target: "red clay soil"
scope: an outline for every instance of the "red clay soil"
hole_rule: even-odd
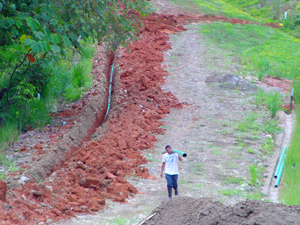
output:
[[[169,41],[168,33],[173,33],[185,30],[181,24],[194,21],[212,21],[221,20],[228,22],[243,24],[254,23],[245,21],[214,16],[208,16],[194,17],[182,15],[175,16],[169,15],[159,15],[154,13],[142,21],[145,27],[140,30],[139,40],[129,46],[130,53],[124,49],[120,49],[115,58],[115,84],[112,106],[108,118],[104,124],[105,132],[99,140],[86,142],[55,172],[47,179],[40,183],[31,181],[22,187],[7,191],[6,202],[0,201],[0,221],[4,224],[35,224],[40,222],[55,221],[75,216],[75,213],[89,213],[103,209],[105,202],[105,198],[113,199],[120,202],[125,202],[128,197],[139,191],[125,180],[125,176],[132,175],[154,179],[142,165],[148,161],[142,155],[140,150],[153,148],[156,140],[155,135],[164,131],[160,126],[164,124],[159,120],[169,113],[172,107],[183,107],[178,99],[170,93],[165,93],[160,86],[165,82],[164,77],[169,74],[163,69],[161,64],[164,60],[162,52],[171,48]],[[57,116],[74,115],[74,111],[70,110]]]
[[[45,181],[41,183],[30,182],[17,189],[9,190],[7,194],[6,202],[0,205],[0,221],[6,224],[24,224],[44,222],[51,220],[55,221],[73,216],[77,213],[86,213],[101,210],[105,203],[105,198],[113,199],[120,202],[124,202],[128,196],[138,192],[136,188],[131,185],[123,178],[127,175],[131,174],[147,178],[153,178],[148,173],[147,169],[140,165],[148,161],[141,155],[140,150],[152,148],[156,139],[153,133],[159,133],[163,131],[158,120],[164,117],[171,107],[181,107],[179,100],[170,93],[164,93],[160,86],[164,81],[164,77],[168,73],[162,69],[163,56],[162,52],[170,48],[168,35],[160,30],[167,30],[171,32],[181,31],[185,29],[170,17],[154,14],[144,21],[145,28],[140,30],[140,40],[129,46],[131,55],[125,49],[121,50],[123,56],[116,60],[116,71],[119,71],[121,82],[115,90],[114,99],[108,120],[105,124],[106,132],[99,141],[93,141],[85,143],[82,148],[74,152],[73,156],[58,170]],[[57,116],[64,116],[63,114],[73,114],[71,110]]]
[[[228,23],[244,25],[247,24],[254,24],[259,25],[259,23],[254,21],[238,19],[234,18],[229,18],[224,16],[212,15],[200,15],[202,14],[196,15],[190,15],[192,16],[180,14],[176,16],[176,19],[173,15],[169,15],[169,17],[174,17],[174,20],[172,21],[178,22],[184,24],[192,22],[203,22],[210,23],[216,21],[226,22]],[[263,26],[267,26],[273,28],[279,28],[282,26],[275,24],[277,23],[265,23],[261,25]]]
[[[288,80],[286,79],[280,78],[273,76],[269,76],[264,78],[264,81],[261,82],[264,83],[268,85],[273,87],[277,87],[284,93],[288,93],[292,90],[291,89],[293,82],[292,80]]]

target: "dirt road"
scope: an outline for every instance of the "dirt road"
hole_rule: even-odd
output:
[[[268,134],[262,133],[255,135],[245,132],[239,132],[238,123],[246,117],[255,113],[257,121],[262,122],[266,119],[268,112],[261,108],[257,108],[254,103],[254,97],[255,87],[247,83],[246,91],[241,87],[220,87],[219,83],[210,82],[211,78],[222,77],[229,74],[237,74],[240,65],[235,62],[235,57],[209,44],[201,34],[201,23],[195,23],[184,26],[188,30],[174,34],[170,34],[171,49],[164,53],[165,62],[163,64],[169,73],[166,79],[167,83],[162,87],[164,91],[173,93],[185,106],[181,109],[172,109],[170,114],[163,119],[165,132],[158,136],[154,149],[143,152],[149,162],[145,165],[151,175],[158,177],[157,180],[142,179],[135,177],[128,177],[129,181],[141,192],[128,200],[126,204],[110,202],[108,208],[94,216],[83,215],[64,224],[115,224],[119,222],[123,224],[136,224],[143,219],[167,197],[166,184],[164,179],[159,178],[162,153],[165,145],[169,144],[175,149],[187,152],[188,156],[180,165],[179,191],[181,196],[198,198],[209,196],[219,200],[226,205],[232,205],[252,195],[256,195],[258,190],[250,185],[251,175],[249,171],[249,166],[255,163],[263,166],[267,164],[266,158],[259,154],[261,144],[265,143]],[[174,6],[164,5],[164,10],[175,10]]]

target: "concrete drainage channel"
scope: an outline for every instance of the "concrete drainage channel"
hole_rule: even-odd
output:
[[[280,185],[277,187],[275,187],[277,179],[281,179],[279,177],[275,178],[274,176],[277,165],[282,154],[284,148],[288,148],[290,144],[292,136],[294,125],[294,117],[293,113],[291,114],[287,114],[283,112],[279,112],[279,116],[283,122],[283,126],[284,132],[282,136],[281,140],[279,144],[280,148],[278,152],[274,153],[278,155],[278,157],[271,160],[270,161],[270,169],[265,180],[265,184],[266,184],[262,189],[262,193],[268,195],[269,199],[271,202],[280,203],[279,195],[279,191]]]

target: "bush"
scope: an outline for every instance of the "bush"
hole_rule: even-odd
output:
[[[65,97],[67,102],[74,101],[78,100],[81,96],[82,94],[82,89],[81,89],[77,87],[73,84],[69,84],[65,89],[65,92],[63,96]]]
[[[269,110],[271,114],[272,118],[274,118],[274,117],[278,111],[282,102],[281,101],[281,100],[279,92],[267,92],[266,95],[265,100],[266,106]]]

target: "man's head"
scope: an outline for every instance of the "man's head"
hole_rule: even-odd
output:
[[[170,154],[172,154],[172,149],[170,145],[167,145],[165,148],[166,152]]]

